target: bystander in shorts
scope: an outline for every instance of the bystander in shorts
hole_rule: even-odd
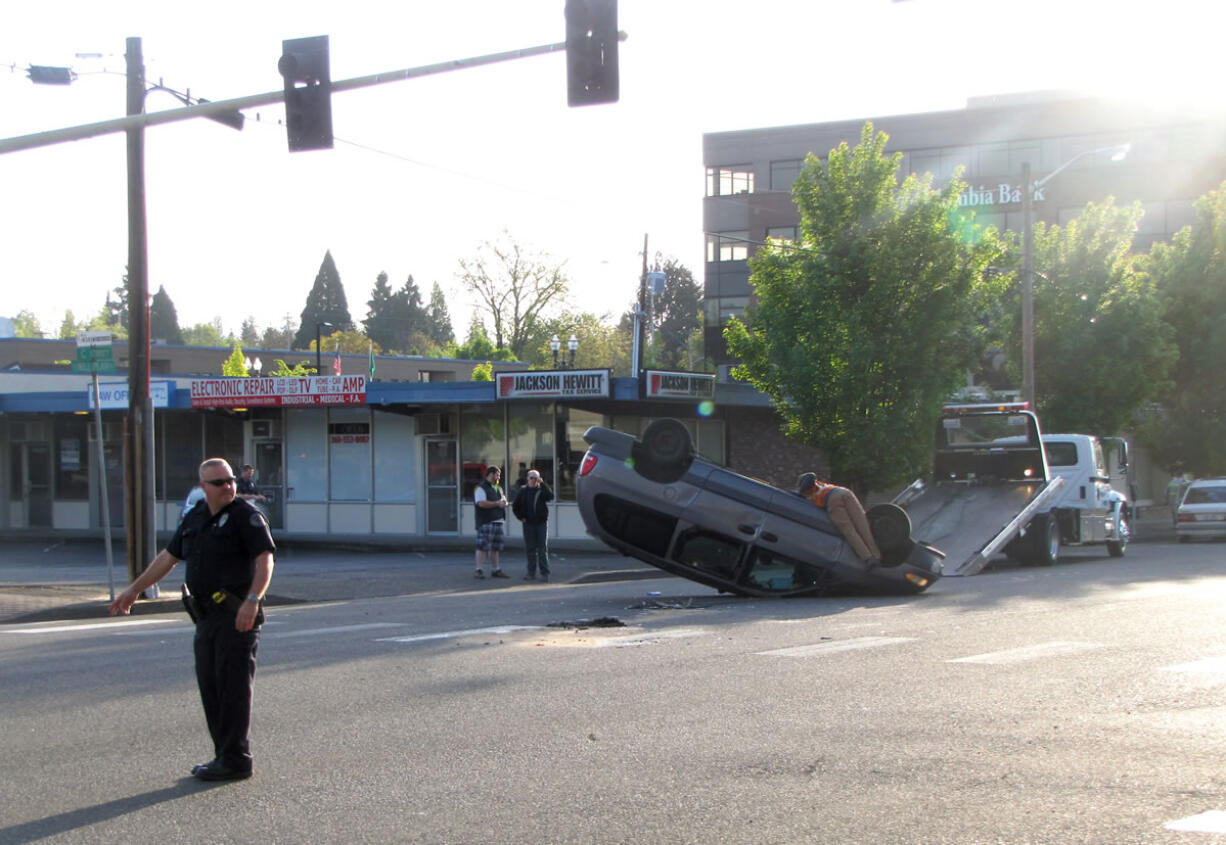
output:
[[[476,548],[482,551],[501,551],[504,547],[504,525],[501,521],[496,523],[490,523],[480,526],[477,531]]]

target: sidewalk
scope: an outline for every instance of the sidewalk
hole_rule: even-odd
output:
[[[525,567],[522,549],[508,548],[501,559],[510,579],[474,579],[473,551],[448,548],[403,551],[386,548],[333,548],[315,545],[286,544],[278,551],[273,579],[266,598],[269,605],[332,601],[425,593],[501,589],[521,585]],[[105,617],[111,596],[103,542],[98,540],[41,541],[0,539],[0,624]],[[668,576],[663,571],[607,550],[551,550],[552,580],[556,583],[586,583],[599,580],[628,580]],[[132,609],[133,616],[183,611],[179,593],[185,569],[181,563],[159,584],[159,598],[139,601]],[[113,543],[113,580],[116,594],[128,584],[123,540]]]

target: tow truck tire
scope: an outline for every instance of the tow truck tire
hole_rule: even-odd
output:
[[[1119,539],[1114,541],[1106,541],[1106,547],[1109,555],[1116,558],[1124,556],[1131,534],[1131,525],[1129,519],[1129,515],[1127,511],[1122,511],[1117,518],[1116,532]]]
[[[1058,525],[1052,514],[1039,514],[1033,519],[1027,532],[1031,539],[1030,560],[1032,564],[1040,566],[1051,566],[1058,560],[1060,548],[1060,537]]]

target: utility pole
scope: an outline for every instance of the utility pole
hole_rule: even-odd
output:
[[[646,285],[648,269],[648,234],[645,233],[642,257],[642,265],[639,290],[636,306],[636,314],[642,315],[646,313]],[[639,352],[631,378],[639,378],[639,370],[642,366],[642,359],[646,352],[645,341],[646,331],[644,321],[641,316],[635,322],[635,344]]]
[[[153,419],[149,387],[150,361],[147,261],[147,239],[144,168],[144,126],[139,124],[126,129],[128,217],[129,406],[125,426],[125,508],[127,531],[127,560],[129,577],[134,580],[152,560],[156,543],[156,523],[154,517]],[[127,116],[140,115],[144,112],[145,86],[141,38],[131,37],[126,40]]]

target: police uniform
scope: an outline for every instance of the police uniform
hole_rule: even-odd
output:
[[[235,629],[236,609],[248,592],[255,574],[255,558],[276,549],[264,516],[248,502],[237,498],[213,515],[205,501],[198,503],[184,518],[166,548],[168,553],[186,562],[185,581],[194,598],[200,617],[197,622],[194,643],[196,675],[208,727],[214,744],[217,761],[228,769],[250,772],[252,765],[249,742],[252,694],[260,627],[264,617],[261,607],[252,629],[243,633]],[[213,600],[218,590],[231,595],[230,608]]]

